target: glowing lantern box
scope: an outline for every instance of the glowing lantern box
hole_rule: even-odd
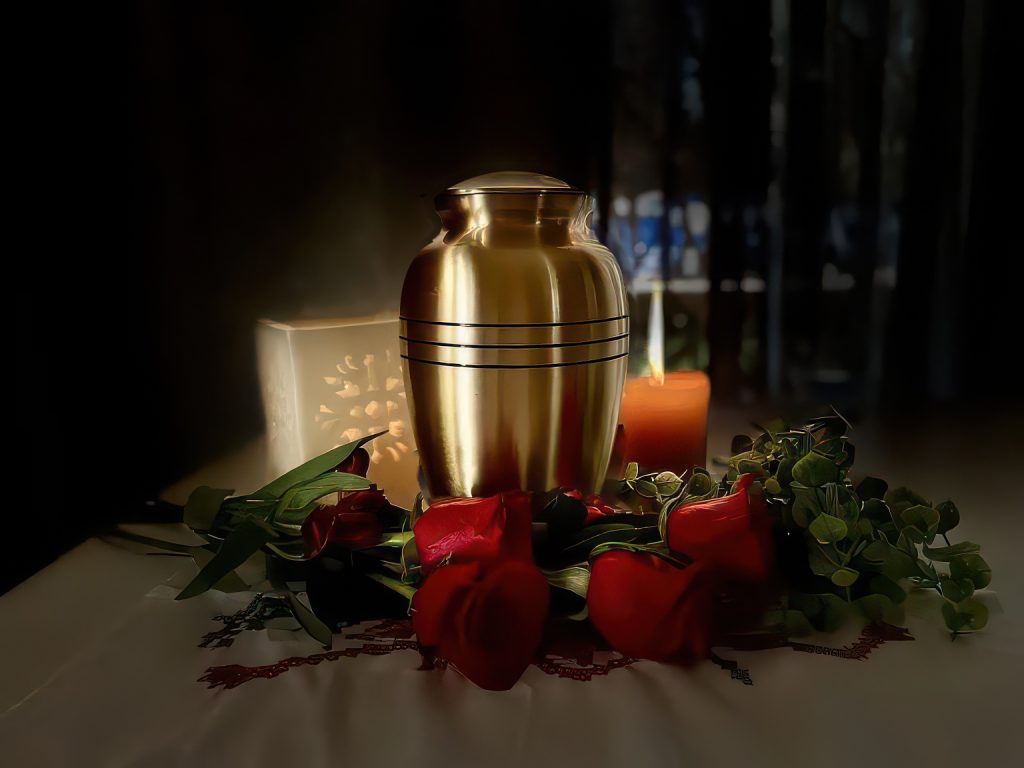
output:
[[[397,505],[409,508],[416,497],[418,460],[409,421],[399,347],[399,323],[397,316],[291,322],[259,321],[256,332],[260,379],[266,418],[270,468],[276,475],[336,446],[375,432],[388,432],[367,446],[372,455],[368,475]]]

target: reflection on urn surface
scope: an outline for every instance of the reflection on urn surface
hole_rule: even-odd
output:
[[[464,181],[438,196],[436,203],[442,222],[442,232],[415,257],[408,271],[402,295],[401,344],[414,430],[431,496],[484,496],[511,489],[542,491],[561,486],[590,491],[600,488],[609,459],[625,374],[629,324],[622,277],[613,255],[596,241],[590,229],[587,196],[563,182],[539,174],[503,172]]]

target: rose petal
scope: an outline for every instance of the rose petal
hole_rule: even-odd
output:
[[[505,559],[532,561],[532,511],[529,495],[521,493],[508,493],[485,498],[456,498],[435,503],[414,523],[415,540],[423,573],[428,574],[444,561],[493,563]]]

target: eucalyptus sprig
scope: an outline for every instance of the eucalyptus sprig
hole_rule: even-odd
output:
[[[850,477],[855,451],[847,436],[850,424],[836,411],[793,430],[778,422],[762,428],[758,437],[737,436],[732,445],[742,449],[725,461],[728,483],[748,471],[758,475],[786,533],[802,542],[806,552],[806,568],[790,568],[796,582],[787,599],[788,607],[799,611],[816,628],[828,629],[840,622],[851,607],[873,620],[897,621],[907,594],[905,586],[934,589],[943,597],[942,614],[952,635],[982,629],[987,621],[987,608],[972,595],[990,583],[991,573],[976,544],[966,541],[953,545],[946,536],[960,521],[959,511],[952,501],[934,504],[905,487],[890,488],[884,480],[866,476],[855,487]],[[933,546],[937,536],[941,536],[946,546]]]

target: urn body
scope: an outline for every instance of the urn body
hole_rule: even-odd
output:
[[[559,487],[596,491],[603,482],[615,433],[627,362],[629,320],[622,276],[614,256],[593,237],[589,221],[589,201],[583,193],[551,177],[507,171],[471,179],[449,188],[435,199],[442,230],[414,259],[405,278],[401,303],[400,342],[413,428],[430,497],[483,496],[510,490],[544,491]]]

